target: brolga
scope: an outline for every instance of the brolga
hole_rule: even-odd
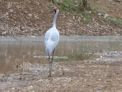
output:
[[[53,10],[55,14],[54,15],[53,19],[52,26],[45,34],[45,40],[44,38],[45,42],[45,47],[46,55],[48,56],[49,66],[49,73],[48,77],[51,77],[52,67],[54,55],[55,49],[59,42],[60,35],[58,29],[56,27],[56,22],[59,11],[59,9],[58,8],[54,8]]]

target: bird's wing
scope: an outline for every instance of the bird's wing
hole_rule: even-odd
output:
[[[50,31],[48,30],[45,34],[45,41],[47,41],[48,40],[50,35]]]
[[[57,32],[55,32],[51,34],[51,38],[49,38],[53,41],[58,41],[59,39],[59,33]]]
[[[46,49],[45,47],[46,53],[51,54],[54,49],[57,45],[59,41],[59,33],[56,28],[55,30],[52,28],[48,30],[45,34],[45,45]]]
[[[45,41],[49,40],[49,39],[53,41],[58,41],[59,39],[59,32],[57,31],[51,31],[55,29],[51,28],[45,33]],[[55,30],[57,30],[56,28]]]

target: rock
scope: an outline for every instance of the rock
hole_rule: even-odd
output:
[[[102,16],[102,13],[98,13],[98,16]]]

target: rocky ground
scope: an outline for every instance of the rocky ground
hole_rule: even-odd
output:
[[[0,35],[5,35],[3,36],[10,35],[43,35],[47,29],[51,26],[52,16],[53,15],[52,12],[50,12],[52,9],[53,4],[50,1],[52,0],[25,0],[17,1],[19,0],[13,1],[15,0],[6,1],[0,0]],[[60,16],[59,14],[57,25],[58,23],[58,29],[59,29],[61,34],[64,35],[122,35],[122,23],[119,25],[115,23],[110,23],[105,21],[106,19],[106,17],[111,16],[119,18],[122,18],[122,4],[121,0],[120,1],[112,0],[96,0],[91,0],[89,3],[91,4],[93,8],[94,8],[99,11],[95,13],[92,13],[96,11],[88,11],[86,17],[84,17],[79,14],[60,11]],[[117,23],[119,22],[117,21],[116,21]],[[87,18],[88,15],[88,20]]]

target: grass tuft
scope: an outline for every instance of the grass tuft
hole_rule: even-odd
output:
[[[64,11],[65,12],[80,12],[81,10],[81,1],[83,0],[54,0],[55,4],[57,4],[59,6],[60,10]]]
[[[90,59],[95,56],[93,54],[85,53],[74,53],[69,55],[68,56],[69,60],[72,60],[70,59],[75,60],[83,60]]]
[[[122,18],[112,17],[107,17],[107,21],[111,24],[117,25],[122,27]]]

